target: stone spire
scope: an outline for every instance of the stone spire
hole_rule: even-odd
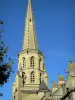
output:
[[[37,45],[36,36],[35,29],[34,20],[33,13],[32,9],[31,0],[28,0],[27,13],[26,14],[25,27],[24,35],[23,46],[23,50],[29,49],[33,50],[32,49],[36,50],[34,49],[38,49]]]

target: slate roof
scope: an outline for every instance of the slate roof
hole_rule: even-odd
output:
[[[43,91],[49,91],[48,87],[47,86],[44,81],[43,79],[39,87],[39,92],[40,90]]]

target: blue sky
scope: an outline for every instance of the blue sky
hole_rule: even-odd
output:
[[[37,38],[38,40],[39,49],[44,53],[45,57],[45,63],[49,79],[49,87],[51,87],[51,82],[53,81],[57,81],[58,72],[66,77],[67,77],[67,74],[64,74],[64,69],[68,69],[68,63],[71,58],[75,63],[75,56],[74,58],[75,52],[75,0],[32,0],[33,2],[33,8],[35,21]],[[3,20],[4,22],[4,27],[3,25],[5,32],[3,33],[4,39],[4,41],[9,48],[8,54],[9,56],[10,57],[14,59],[18,57],[17,56],[18,52],[22,50],[22,44],[24,31],[25,17],[27,5],[27,0],[0,0],[0,20]],[[15,79],[15,75],[17,70],[17,60],[15,60],[15,64],[14,64],[13,68],[15,72],[10,78],[9,82],[6,84],[1,88],[0,89],[4,94],[3,98],[0,100],[12,100],[12,85]]]

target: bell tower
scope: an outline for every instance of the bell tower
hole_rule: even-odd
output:
[[[43,54],[38,48],[36,36],[35,27],[33,13],[32,8],[32,4],[31,0],[28,0],[28,3],[26,16],[25,25],[24,38],[23,43],[22,50],[23,51],[19,52],[18,57],[18,71],[16,75],[15,83],[13,85],[13,100],[29,100],[24,98],[26,98],[26,94],[27,95],[30,93],[36,92],[38,90],[42,80],[44,80],[44,81],[47,86],[48,82],[48,76],[47,76],[44,64],[44,58]]]

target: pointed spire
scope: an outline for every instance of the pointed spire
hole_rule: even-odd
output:
[[[33,13],[32,9],[31,0],[28,0],[27,13],[26,14],[25,27],[24,37],[23,46],[23,50],[28,49],[38,49],[37,44],[36,38],[35,27],[34,22]]]

